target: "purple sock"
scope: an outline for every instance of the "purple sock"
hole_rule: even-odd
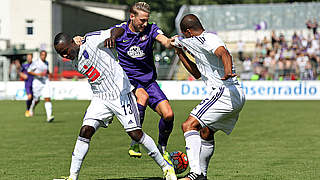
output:
[[[32,103],[32,99],[29,100],[29,98],[26,102],[26,109],[29,110]]]
[[[146,107],[138,103],[137,104],[140,116],[140,119],[141,127],[144,121],[144,119]]]
[[[173,127],[173,121],[165,121],[162,117],[159,122],[159,138],[158,143],[162,146],[166,146],[170,135],[172,131]]]

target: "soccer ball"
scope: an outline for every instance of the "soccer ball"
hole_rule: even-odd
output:
[[[175,151],[170,153],[170,157],[174,167],[175,171],[176,174],[180,174],[182,173],[187,169],[188,165],[188,159],[186,154],[180,151]]]

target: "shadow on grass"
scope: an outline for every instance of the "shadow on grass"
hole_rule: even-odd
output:
[[[157,177],[135,177],[131,178],[119,178],[105,179],[96,179],[99,180],[163,180],[163,178]]]

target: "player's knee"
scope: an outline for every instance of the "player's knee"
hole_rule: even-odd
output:
[[[79,136],[84,138],[91,139],[91,138],[93,135],[95,131],[94,127],[86,125],[81,127]]]
[[[140,87],[136,92],[135,94],[137,98],[137,102],[143,105],[146,105],[149,99],[149,95],[148,94],[144,89],[143,91]]]
[[[127,132],[128,134],[134,141],[139,142],[141,139],[143,135],[143,133],[141,129],[137,130],[135,130],[133,131]]]
[[[183,131],[184,132],[188,131],[189,127],[189,123],[186,121],[182,123],[181,127]]]
[[[185,132],[193,130],[199,131],[201,127],[200,123],[195,119],[193,118],[188,118],[183,124],[182,122],[182,127],[181,125],[183,132]]]
[[[172,110],[171,110],[167,111],[167,112],[163,114],[162,118],[166,121],[173,121],[174,119],[174,114]]]
[[[203,128],[200,130],[200,135],[202,139],[209,141],[209,140],[213,140],[214,138],[214,132],[207,127]]]

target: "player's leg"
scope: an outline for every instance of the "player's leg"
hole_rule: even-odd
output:
[[[214,132],[210,129],[207,127],[200,129],[201,142],[200,159],[200,166],[202,174],[206,177],[207,177],[207,173],[208,167],[210,160],[214,153],[215,145],[214,136]]]
[[[32,86],[25,86],[25,88],[27,96],[26,105],[26,109],[25,116],[27,117],[31,117],[30,111],[30,107],[32,103],[32,97],[33,99],[32,92]]]
[[[34,111],[34,110],[36,106],[40,101],[40,97],[42,92],[43,86],[44,88],[43,82],[42,84],[39,80],[35,79],[33,81],[32,88],[33,96],[32,103],[31,103],[29,111],[31,117],[32,115],[33,117]]]
[[[168,142],[168,140],[173,128],[174,118],[174,114],[170,105],[167,98],[157,83],[158,82],[152,82],[146,89],[149,95],[149,104],[152,109],[158,113],[161,117],[160,121],[159,122],[159,136],[158,143],[160,151],[163,153],[166,151],[166,147]]]
[[[140,124],[142,125],[144,121],[144,119],[146,107],[148,103],[148,98],[149,98],[148,94],[142,87],[138,86],[138,87],[135,91],[135,93],[137,104],[138,109],[140,117]],[[128,152],[130,157],[136,157],[140,158],[142,155],[142,154],[139,147],[139,143],[133,140],[132,140],[130,145],[129,152]]]
[[[78,137],[76,143],[74,150],[72,154],[72,159],[70,169],[70,179],[75,180],[77,180],[83,161],[89,149],[91,139],[94,134],[101,126],[103,127],[107,127],[110,121],[112,120],[113,114],[107,107],[107,102],[97,98],[93,98],[85,114],[83,119],[83,123]]]
[[[44,97],[45,103],[44,102],[47,118],[47,122],[52,122],[54,120],[54,116],[52,114],[52,108],[51,97],[50,99],[51,95],[51,91],[50,88],[49,81],[47,80],[42,91],[42,96]]]
[[[79,175],[80,170],[85,157],[88,152],[90,144],[91,139],[94,133],[98,128],[100,124],[99,123],[98,121],[94,120],[87,120],[86,123],[91,125],[83,125],[80,130],[80,132],[75,145],[74,150],[72,154],[72,158],[70,168],[70,174],[69,178],[73,180],[77,180]]]
[[[200,160],[201,140],[199,131],[201,128],[201,126],[198,120],[194,117],[190,115],[187,119],[182,125],[182,129],[184,134],[186,145],[186,151],[188,158],[190,167],[190,171],[185,178],[182,179],[186,180],[197,180],[204,179],[204,175],[201,175]]]
[[[166,150],[167,145],[169,137],[173,129],[174,115],[168,100],[162,100],[156,107],[156,111],[161,117],[158,128],[159,128],[159,137],[158,141],[159,147],[162,153],[164,153]]]
[[[135,94],[138,108],[140,116],[140,121],[141,125],[142,125],[144,121],[145,111],[148,104],[149,95],[148,94],[143,88],[138,88],[135,90]]]
[[[167,180],[176,180],[176,178],[172,164],[172,163],[166,161],[158,149],[152,138],[145,133],[141,130],[141,126],[139,118],[139,114],[137,109],[137,105],[135,97],[133,93],[129,93],[125,96],[120,97],[123,101],[119,105],[119,101],[116,100],[109,103],[109,106],[117,117],[117,118],[121,123],[128,134],[131,138],[133,140],[143,145],[148,153],[149,156],[154,159],[157,164],[161,167],[165,174]]]
[[[138,129],[126,133],[128,133],[128,134],[133,140],[138,142],[143,145],[148,154],[159,166],[163,171],[166,178],[166,180],[174,180],[178,179],[176,177],[172,163],[163,157],[160,152],[152,138],[141,130],[142,129]]]

